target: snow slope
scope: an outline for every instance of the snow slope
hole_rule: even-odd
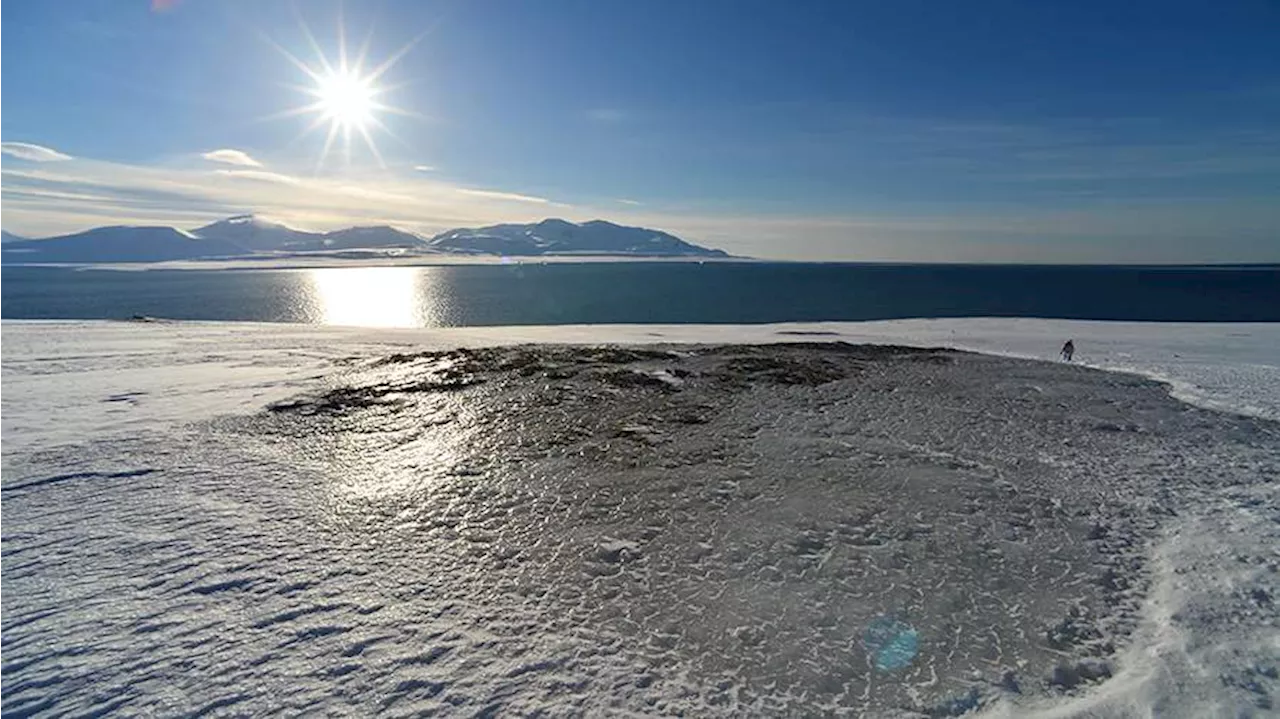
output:
[[[404,714],[450,706],[558,713],[751,714],[807,711],[902,716],[918,704],[944,717],[972,708],[994,716],[1263,716],[1273,711],[1280,637],[1278,616],[1280,441],[1276,425],[1177,409],[1137,383],[1051,365],[965,361],[983,374],[968,377],[925,360],[901,395],[879,391],[871,374],[855,400],[832,394],[808,409],[781,404],[793,389],[748,386],[729,407],[723,435],[705,446],[675,434],[659,414],[686,393],[680,374],[643,359],[617,377],[666,393],[618,423],[617,434],[587,438],[579,460],[534,460],[538,432],[574,429],[551,442],[578,442],[571,405],[602,401],[590,386],[537,400],[536,426],[476,424],[483,407],[444,399],[409,413],[384,413],[376,402],[359,411],[373,423],[351,426],[321,412],[280,423],[251,418],[269,404],[301,396],[301,408],[351,383],[381,393],[449,368],[405,352],[534,343],[891,342],[1052,359],[1064,338],[1074,338],[1082,363],[1158,376],[1197,404],[1280,418],[1280,326],[1105,323],[1028,320],[922,320],[810,325],[491,328],[400,330],[211,323],[3,322],[5,711],[103,710],[230,713],[268,708]],[[1094,548],[1111,562],[1143,557],[1145,591],[1130,612],[1131,638],[1105,666],[1112,678],[1047,697],[1017,662],[1046,660],[1015,640],[1017,625],[991,626],[996,662],[938,651],[937,604],[968,597],[950,611],[988,621],[992,609],[1034,629],[1039,616],[1027,604],[995,609],[1014,594],[1049,612],[1054,601],[1091,596]],[[1083,584],[1053,569],[1043,581],[1063,581],[1050,598],[1016,589],[966,591],[962,564],[940,563],[928,578],[948,580],[927,591],[902,557],[928,561],[929,520],[890,516],[940,500],[930,490],[912,507],[881,506],[869,525],[884,536],[917,526],[882,549],[844,547],[846,493],[827,485],[842,473],[882,471],[896,484],[965,481],[991,521],[972,525],[990,582],[1010,580],[993,567],[1036,559],[1023,542],[1060,539],[1065,554],[1042,563],[1076,568]],[[883,604],[920,607],[851,639],[821,604],[858,614]],[[494,483],[503,473],[485,463],[485,442],[534,453],[515,470],[533,475]],[[954,670],[968,660],[981,669],[983,693],[933,705],[929,697],[964,680]],[[1034,498],[1034,529],[1001,524],[1000,503]],[[812,624],[835,622],[782,647],[809,649],[791,658],[753,655]],[[1074,491],[1114,491],[1110,513],[1070,517],[1089,502]],[[542,564],[569,569],[579,553],[594,578],[542,575]],[[706,572],[707,597],[677,559],[686,548]],[[1002,416],[1040,411],[1041,429],[1003,424]],[[819,469],[787,492],[776,481],[803,468]],[[674,536],[646,533],[670,509]],[[896,657],[918,650],[923,661],[898,674]],[[1026,695],[992,684],[1007,668]],[[737,522],[704,513],[706,506],[745,512]],[[692,439],[718,426],[694,423],[678,431]],[[523,417],[518,393],[497,417]],[[824,670],[867,695],[843,695]],[[404,480],[409,470],[432,478],[424,488]],[[965,624],[965,652],[984,642]],[[565,621],[543,624],[545,603]],[[696,613],[707,607],[724,607],[721,619]],[[1012,482],[1021,494],[987,494]],[[193,425],[222,415],[214,431]],[[666,628],[661,611],[684,617]],[[858,667],[871,649],[877,668]],[[775,692],[759,692],[776,671]],[[635,481],[649,493],[622,492]]]

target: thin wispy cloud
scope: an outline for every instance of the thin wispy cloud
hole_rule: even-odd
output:
[[[384,202],[405,203],[413,202],[415,198],[410,195],[385,189],[377,189],[356,185],[339,185],[336,190],[352,197],[361,198]]]
[[[618,198],[616,202],[627,205],[635,206],[639,206],[644,203],[635,200],[623,198]]]
[[[538,204],[552,204],[550,200],[540,197],[508,192],[459,188],[456,192],[475,197],[479,197],[497,200]]]
[[[240,150],[232,149],[217,149],[202,154],[201,157],[207,160],[215,162],[247,167],[263,167],[262,163],[258,161],[245,152]]]
[[[55,162],[73,160],[72,156],[68,155],[45,146],[22,142],[2,142],[0,146],[0,152],[22,160],[37,162]]]
[[[438,169],[436,167],[428,165],[416,165],[412,168],[418,172],[422,172],[427,173],[434,172]]]
[[[5,228],[38,237],[82,230],[96,225],[172,223],[174,218],[195,218],[180,224],[184,229],[231,214],[256,212],[308,229],[325,230],[360,224],[391,224],[429,233],[466,226],[538,220],[544,211],[531,208],[553,206],[549,199],[510,192],[465,188],[415,172],[359,174],[333,178],[247,168],[220,168],[213,171],[186,167],[151,167],[82,159],[77,162],[36,167],[5,167],[1,175]]]
[[[227,177],[278,184],[296,185],[300,184],[300,179],[280,173],[262,170],[244,170],[220,169],[214,171],[215,174]]]

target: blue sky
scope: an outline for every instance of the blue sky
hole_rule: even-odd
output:
[[[191,226],[246,210],[313,229],[384,222],[424,232],[501,221],[599,217],[660,227],[737,253],[791,259],[965,261],[1280,261],[1280,9],[1274,2],[844,2],[513,0],[337,2],[73,0],[6,3],[3,19],[3,223],[6,230],[37,236],[111,223]],[[303,134],[317,114],[280,115],[314,100],[303,91],[314,84],[286,55],[320,68],[306,31],[332,63],[344,42],[352,59],[368,37],[367,69],[405,51],[377,80],[380,101],[405,112],[376,112],[376,157],[357,135],[348,158],[339,147],[320,163],[327,125]]]

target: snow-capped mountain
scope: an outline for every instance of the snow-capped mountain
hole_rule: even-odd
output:
[[[11,263],[34,263],[55,262],[78,263],[111,262],[151,262],[237,255],[245,252],[239,246],[222,240],[202,238],[190,232],[162,226],[109,226],[96,228],[83,232],[51,238],[16,240],[3,243],[3,261]]]
[[[425,241],[416,235],[388,226],[355,227],[320,233],[299,230],[252,215],[242,215],[225,219],[195,230],[194,234],[203,238],[214,238],[232,242],[251,252],[287,252],[384,248],[425,249]]]
[[[3,245],[3,260],[14,264],[54,262],[75,263],[147,262],[215,258],[365,250],[396,250],[402,253],[529,256],[552,255],[606,255],[644,257],[726,257],[723,251],[696,246],[659,230],[621,226],[600,219],[579,224],[552,218],[531,224],[508,224],[451,230],[428,239],[387,225],[348,228],[322,233],[300,230],[252,215],[239,215],[189,231],[159,226],[112,226],[46,239],[25,239],[5,233]]]
[[[427,249],[426,241],[418,235],[389,226],[377,226],[355,227],[329,232],[320,237],[318,249],[332,250],[349,249],[382,248]]]
[[[623,226],[601,220],[594,220],[578,224],[560,219],[547,219],[534,224],[503,224],[477,228],[454,229],[435,236],[428,242],[431,247],[443,252],[471,254],[528,255],[581,254],[646,256],[726,257],[725,251],[696,246],[666,232],[644,228]]]
[[[283,224],[269,221],[254,215],[241,215],[224,219],[194,230],[193,234],[204,239],[225,241],[238,246],[244,251],[276,251],[294,249],[314,249],[318,247],[323,234],[294,229]]]

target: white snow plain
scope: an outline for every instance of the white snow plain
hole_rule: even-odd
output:
[[[1078,364],[1141,374],[1169,384],[1175,397],[1206,408],[1252,416],[1238,457],[1216,448],[1170,457],[1166,471],[1207,480],[1140,548],[1147,578],[1126,643],[1117,647],[1105,681],[1084,681],[1058,696],[1001,691],[920,710],[944,716],[969,711],[997,716],[1264,716],[1275,712],[1280,624],[1275,602],[1280,591],[1280,430],[1280,324],[1123,323],[1014,319],[966,319],[744,326],[574,326],[392,330],[227,323],[3,322],[4,576],[4,713],[31,715],[103,710],[226,714],[272,705],[262,687],[342,685],[323,702],[300,705],[281,695],[273,707],[282,713],[448,712],[447,700],[473,694],[489,702],[456,710],[567,713],[598,711],[704,714],[778,713],[857,714],[858,703],[788,694],[783,704],[751,696],[729,677],[709,687],[685,665],[647,665],[615,637],[597,646],[570,625],[545,629],[529,644],[512,641],[512,630],[536,615],[489,616],[482,600],[513,589],[470,585],[481,606],[439,602],[425,625],[403,612],[423,590],[449,596],[446,585],[396,585],[397,572],[413,575],[415,557],[397,533],[423,519],[408,508],[388,520],[396,531],[355,540],[362,549],[388,542],[370,567],[334,566],[332,558],[356,556],[324,527],[302,528],[300,507],[281,498],[307,493],[309,479],[329,470],[327,455],[274,454],[273,440],[249,440],[244,455],[211,455],[200,422],[259,413],[269,404],[332,387],[334,374],[365,367],[369,358],[423,350],[538,343],[597,344],[728,344],[835,341],[957,348],[1021,358],[1054,359],[1064,339],[1075,340]],[[256,656],[265,669],[204,663],[190,658],[221,643],[254,648],[285,628],[298,630]],[[515,561],[518,547],[489,551],[484,535],[514,508],[500,491],[494,509],[473,527],[449,525],[475,544],[477,560]],[[325,638],[357,635],[336,613],[349,604],[369,613],[368,626],[342,652],[347,660],[310,675]],[[356,431],[351,441],[390,468],[438,465],[449,457],[421,455],[417,444],[364,446]],[[84,479],[104,487],[29,522],[33,494]],[[590,538],[604,571],[656,551],[634,537]],[[282,587],[270,610],[210,598],[272,582]],[[619,436],[644,446],[662,442],[663,431],[639,417],[621,427]],[[144,622],[150,595],[189,612],[176,632],[161,615]],[[136,458],[163,459],[186,473],[183,486],[169,486]],[[275,578],[237,578],[237,562],[276,560]],[[343,682],[363,662],[396,681]],[[831,549],[820,537],[796,556],[825,565]],[[194,661],[194,670],[211,672],[202,686],[169,674]],[[44,577],[42,552],[53,552],[72,565]],[[966,465],[939,446],[920,444],[910,451]],[[681,378],[658,366],[649,376],[677,393]],[[861,705],[879,716],[913,715],[918,708]],[[183,513],[141,527],[130,524],[153,510]],[[789,451],[827,453],[783,432]],[[124,670],[77,661],[85,653],[127,665]],[[97,503],[90,527],[78,522],[79,502]],[[592,495],[603,513],[621,512],[625,498],[603,501]],[[760,639],[745,625],[733,630],[747,648]],[[618,696],[620,704],[584,701],[583,692]],[[585,657],[594,651],[617,662],[605,671]],[[650,640],[676,642],[680,626]],[[726,497],[744,480],[725,475]],[[220,634],[219,626],[249,627],[243,634]],[[453,468],[458,487],[474,471]],[[279,483],[280,497],[263,491],[263,483]],[[355,596],[378,595],[387,603],[354,601]],[[299,531],[286,537],[271,527],[277,523]],[[499,622],[506,634],[491,634],[486,622]],[[14,594],[39,588],[39,600]],[[777,692],[806,691],[792,683]]]

